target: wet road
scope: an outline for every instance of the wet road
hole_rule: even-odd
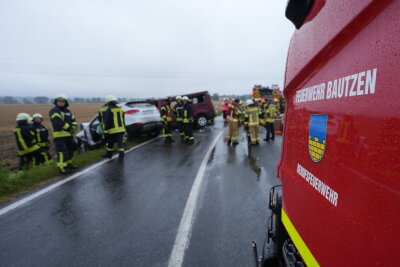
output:
[[[215,126],[209,128],[204,132],[197,132],[195,145],[191,146],[177,142],[171,145],[164,144],[162,140],[158,139],[132,151],[126,155],[125,162],[110,161],[81,175],[74,179],[0,216],[0,266],[167,266],[169,261],[185,206],[200,165],[214,139],[223,129],[223,121],[217,121]],[[183,266],[249,266],[252,262],[250,246],[251,240],[257,240],[260,245],[266,232],[267,208],[267,197],[270,186],[280,182],[276,178],[276,165],[279,158],[281,139],[279,135],[274,142],[264,142],[259,146],[248,149],[244,136],[240,134],[241,143],[235,147],[228,147],[223,137],[219,139],[206,166],[198,197],[188,244],[183,260]]]

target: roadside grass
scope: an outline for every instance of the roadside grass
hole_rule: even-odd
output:
[[[49,165],[41,165],[34,168],[22,171],[12,171],[8,170],[4,162],[0,160],[0,204],[8,201],[16,197],[32,190],[38,187],[58,179],[61,177],[56,166],[56,161],[55,157]],[[102,160],[101,155],[105,153],[105,149],[104,147],[75,153],[73,159],[73,164],[82,168],[92,163]],[[126,150],[147,140],[152,139],[148,137],[142,137],[131,141],[126,141]]]

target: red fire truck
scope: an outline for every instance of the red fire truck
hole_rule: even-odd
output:
[[[278,166],[278,175],[283,185],[271,189],[269,206],[272,212],[268,225],[267,241],[262,251],[261,264],[265,266],[283,265],[290,266],[400,266],[400,45],[400,0],[290,0],[285,14],[295,25],[297,29],[292,37],[288,53],[284,87],[284,95],[287,102],[286,106],[284,132],[281,161]]]

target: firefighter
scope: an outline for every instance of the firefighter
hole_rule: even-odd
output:
[[[177,103],[176,104],[173,109],[174,114],[175,114],[177,125],[179,131],[179,135],[181,139],[181,141],[184,141],[184,133],[183,114],[183,106],[182,97],[180,96],[178,96],[175,98]]]
[[[161,112],[161,119],[163,123],[163,132],[164,142],[167,143],[171,143],[175,142],[172,138],[172,111],[170,105],[170,99],[169,97],[165,97],[165,101],[160,110]]]
[[[266,108],[265,112],[266,130],[266,138],[262,140],[269,142],[269,140],[274,140],[275,136],[274,127],[275,118],[277,117],[277,113],[276,106],[273,104],[269,103]]]
[[[14,129],[14,134],[16,138],[17,147],[18,153],[20,160],[19,166],[19,170],[23,170],[24,168],[28,168],[30,164],[35,165],[39,164],[42,161],[40,156],[41,150],[40,146],[36,143],[35,134],[28,122],[29,117],[30,118],[29,114],[25,113],[19,113],[16,118],[17,125]]]
[[[106,153],[101,157],[107,158],[111,158],[113,153],[114,143],[117,143],[118,147],[118,159],[121,163],[124,159],[124,137],[126,129],[125,128],[124,110],[121,107],[117,106],[117,98],[113,95],[109,95],[105,97],[105,102],[106,104],[99,109],[99,117],[101,125],[103,129],[105,138],[106,146]]]
[[[259,109],[255,106],[253,101],[251,100],[247,100],[246,103],[248,107],[248,108],[245,113],[245,116],[248,127],[248,132],[250,136],[250,141],[251,145],[255,145],[259,144],[260,139],[259,136]]]
[[[55,106],[49,111],[49,115],[52,123],[55,149],[56,150],[58,159],[57,166],[61,174],[65,174],[70,172],[72,170],[78,168],[72,164],[72,160],[75,146],[73,139],[73,135],[77,128],[77,124],[74,116],[68,108],[69,105],[67,96],[63,94],[59,94],[55,97],[54,104]]]
[[[185,142],[189,144],[194,144],[193,127],[193,109],[192,105],[189,101],[189,99],[186,95],[182,98],[183,102],[183,121],[185,133]]]
[[[228,112],[229,126],[229,131],[227,139],[227,143],[229,146],[232,142],[233,146],[238,144],[238,138],[239,122],[242,115],[242,113],[239,108],[238,106],[239,102],[239,99],[235,99],[233,103],[230,104]]]
[[[226,98],[224,98],[224,102],[222,103],[221,108],[223,115],[224,122],[227,122],[227,112],[229,108],[229,100]]]
[[[259,116],[260,126],[266,127],[265,126],[265,112],[267,105],[266,101],[265,99],[261,99],[259,109]]]
[[[35,136],[37,144],[41,147],[42,151],[41,150],[42,161],[43,163],[48,164],[51,158],[49,151],[50,146],[50,142],[48,138],[49,134],[49,133],[48,129],[44,126],[42,124],[43,120],[43,116],[41,114],[37,113],[32,116],[33,122],[31,126],[35,132]]]

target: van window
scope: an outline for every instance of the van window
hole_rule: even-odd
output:
[[[205,96],[203,95],[197,95],[199,96],[194,96],[196,97],[191,98],[192,103],[194,104],[201,103],[205,101]]]

